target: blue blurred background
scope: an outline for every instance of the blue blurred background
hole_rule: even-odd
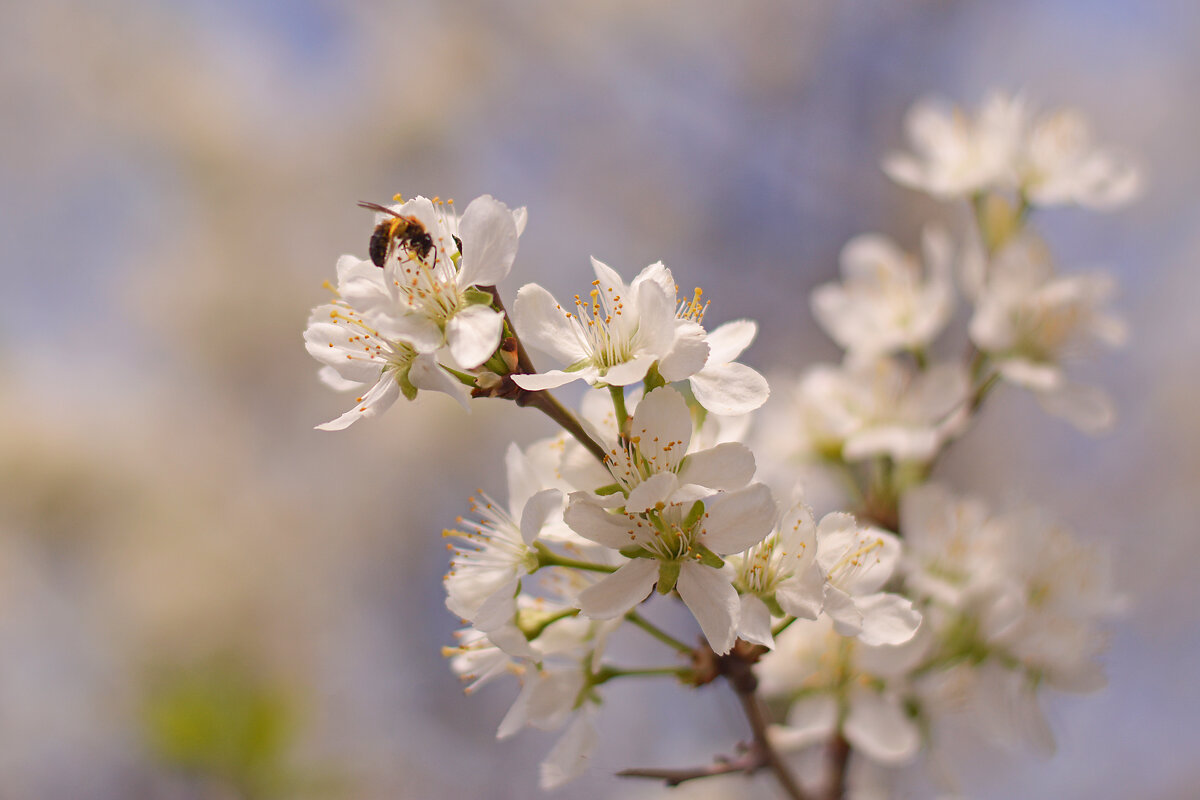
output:
[[[762,330],[746,359],[771,374],[837,356],[810,316],[807,291],[835,274],[838,249],[854,233],[882,230],[914,249],[921,224],[949,210],[887,182],[877,162],[902,140],[902,112],[929,91],[973,107],[990,87],[1024,91],[1041,106],[1079,105],[1092,119],[1101,139],[1140,154],[1150,188],[1137,206],[1107,217],[1071,210],[1038,215],[1065,268],[1104,266],[1118,274],[1133,344],[1079,373],[1116,394],[1122,419],[1113,435],[1088,440],[1015,391],[1001,393],[946,467],[947,480],[1001,502],[1036,501],[1114,551],[1130,612],[1115,624],[1106,691],[1049,703],[1061,750],[1054,759],[990,754],[960,766],[972,797],[1184,798],[1200,793],[1196,755],[1200,660],[1198,344],[1200,127],[1200,6],[1183,0],[958,2],[954,0],[678,2],[429,2],[45,0],[0,8],[0,232],[4,311],[0,318],[0,787],[5,799],[536,797],[536,766],[554,737],[532,732],[498,744],[493,732],[517,689],[497,685],[467,699],[439,655],[457,621],[443,607],[440,577],[448,561],[439,536],[477,487],[503,494],[502,447],[551,431],[544,421],[498,402],[477,404],[468,418],[445,397],[424,398],[340,435],[311,430],[343,411],[344,399],[320,388],[299,336],[339,253],[364,253],[371,220],[355,202],[422,193],[461,201],[487,192],[530,213],[507,298],[530,279],[568,296],[589,281],[589,254],[629,275],[658,258],[712,299],[708,322],[753,316]],[[732,697],[645,685],[611,693],[594,770],[560,795],[615,798],[631,788],[610,775],[624,766],[700,762],[744,736]]]

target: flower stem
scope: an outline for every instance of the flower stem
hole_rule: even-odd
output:
[[[658,640],[682,653],[691,653],[693,649],[665,632],[634,611],[630,611],[625,615],[626,619]]]
[[[626,436],[629,418],[625,403],[624,388],[620,386],[610,385],[609,388],[615,410],[619,433],[622,437]]]
[[[544,543],[538,542],[535,545],[538,562],[538,568],[555,566],[607,573],[615,572],[617,568],[612,566],[565,557],[553,552]]]
[[[604,666],[596,672],[592,678],[592,684],[597,685],[615,678],[628,677],[675,677],[683,681],[689,679],[694,671],[689,667],[668,667],[634,668],[629,669],[609,666]]]
[[[539,637],[550,625],[560,620],[578,615],[579,610],[572,608],[563,610],[548,617],[527,628],[521,627],[521,631],[525,636],[528,641],[532,641]]]
[[[797,620],[796,616],[789,616],[777,625],[771,629],[772,636],[778,636]]]
[[[827,796],[829,800],[841,800],[845,797],[847,770],[851,748],[850,743],[838,732],[829,744],[828,755],[830,763],[830,768],[831,779]]]

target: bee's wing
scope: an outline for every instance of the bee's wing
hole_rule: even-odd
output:
[[[357,206],[384,213],[398,218],[402,216],[396,212],[379,204],[364,201],[360,201]]]

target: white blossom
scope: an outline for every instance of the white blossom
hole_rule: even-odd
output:
[[[561,525],[564,496],[557,488],[542,488],[527,458],[517,445],[511,444],[506,455],[506,468],[509,486],[509,502],[506,509],[485,495],[473,510],[483,518],[478,523],[460,518],[457,523],[468,530],[448,530],[444,534],[461,540],[445,580],[448,608],[483,631],[490,631],[509,621],[515,610],[514,600],[522,576],[537,569],[539,561],[532,545],[544,528],[557,522]]]
[[[759,372],[735,360],[754,341],[758,326],[750,320],[738,320],[721,325],[707,334],[704,340],[708,347],[708,357],[703,368],[688,378],[693,394],[700,405],[713,414],[730,416],[745,414],[762,406],[768,398],[769,388],[767,381]]]
[[[1141,191],[1141,175],[1130,158],[1112,149],[1095,146],[1087,119],[1075,109],[1063,109],[1035,117],[1023,98],[994,91],[974,116],[939,100],[925,98],[914,105],[906,117],[906,127],[913,153],[891,153],[884,161],[884,170],[899,183],[943,199],[975,196],[988,191],[1016,192],[1024,203],[1036,206],[1074,204],[1097,209],[1113,208],[1132,199]]]
[[[926,97],[914,105],[906,116],[905,125],[913,153],[894,152],[885,158],[883,166],[888,175],[897,182],[943,199],[967,196],[997,186],[1012,186],[1015,181],[1015,164],[1021,147],[1028,114],[1025,102],[1020,98],[993,91],[986,99],[977,113],[971,116],[941,100]]]
[[[763,657],[759,667],[760,690],[765,698],[791,698],[786,724],[772,727],[770,740],[782,749],[791,750],[827,742],[839,731],[857,752],[883,764],[901,764],[916,758],[922,740],[915,720],[907,713],[904,703],[908,687],[907,676],[926,654],[927,641],[915,639],[902,646],[871,647],[837,633],[831,620],[824,618],[816,621],[797,621],[777,637],[775,649]]]
[[[1028,202],[1037,206],[1072,204],[1099,209],[1114,208],[1134,199],[1141,190],[1141,175],[1131,159],[1113,150],[1097,147],[1093,142],[1089,122],[1075,109],[1063,109],[1041,117],[1034,123],[1023,148],[1018,166],[1018,178],[1021,191]]]
[[[852,240],[841,250],[842,283],[823,284],[812,293],[812,307],[818,321],[830,336],[854,358],[868,360],[905,350],[922,352],[943,329],[953,310],[953,291],[951,281],[951,246],[947,234],[939,228],[928,228],[923,237],[925,274],[916,260],[902,251],[892,240],[880,235],[863,235]]]
[[[605,449],[605,465],[609,474],[603,482],[620,490],[597,502],[608,506],[647,507],[655,502],[682,502],[703,497],[715,490],[730,490],[745,486],[754,475],[754,458],[749,448],[739,442],[723,442],[704,449],[692,448],[693,418],[684,397],[671,387],[659,387],[640,399],[634,398],[636,405],[625,437],[618,433],[614,415],[606,414],[598,420],[593,414],[584,418],[595,439]]]
[[[434,245],[424,257],[410,249],[395,247],[394,256],[382,267],[384,294],[380,295],[373,280],[362,286],[357,280],[341,289],[342,295],[372,323],[381,315],[404,332],[411,341],[429,350],[446,346],[445,354],[456,368],[469,369],[479,366],[494,353],[499,345],[504,316],[489,306],[490,299],[474,287],[494,285],[507,276],[516,255],[519,234],[517,224],[523,213],[515,214],[503,204],[486,195],[471,201],[461,218],[421,196],[391,208],[395,213],[420,221]],[[378,213],[376,222],[386,221],[388,214]]]
[[[622,387],[642,380],[656,361],[661,375],[668,381],[683,380],[704,368],[709,353],[702,328],[697,323],[677,324],[674,280],[669,270],[660,263],[649,265],[628,286],[616,272],[595,258],[591,262],[597,277],[587,298],[575,297],[575,312],[567,312],[546,289],[537,284],[527,284],[519,290],[513,313],[514,326],[524,343],[558,359],[566,368],[537,374],[516,374],[512,380],[527,390],[551,389],[576,380]]]
[[[584,614],[604,620],[622,615],[646,598],[657,583],[662,592],[674,587],[695,617],[715,653],[727,653],[734,643],[740,607],[731,570],[725,568],[720,557],[742,551],[760,541],[768,533],[776,512],[769,490],[763,484],[753,484],[737,490],[719,493],[701,502],[664,504],[661,498],[647,493],[638,504],[628,503],[623,511],[610,512],[585,493],[573,493],[564,518],[579,535],[613,549],[635,554],[615,572],[579,594],[578,603]]]
[[[433,244],[423,256],[411,248],[396,247],[384,267],[349,255],[339,258],[334,302],[315,308],[304,335],[307,351],[323,364],[320,379],[335,390],[360,392],[351,410],[318,428],[335,431],[388,409],[401,394],[412,400],[420,390],[443,392],[466,404],[468,389],[446,369],[468,370],[477,367],[497,350],[504,316],[489,307],[490,297],[473,287],[492,284],[506,275],[515,257],[519,224],[523,224],[524,211],[512,212],[488,195],[471,202],[462,218],[420,196],[391,210],[420,222]],[[380,212],[377,222],[389,216]]]
[[[1067,378],[1062,364],[1091,350],[1097,342],[1114,348],[1124,342],[1127,333],[1123,322],[1104,307],[1114,288],[1110,276],[1094,273],[1058,277],[1038,240],[1026,236],[1006,247],[992,263],[978,297],[969,330],[974,345],[993,359],[1003,379],[1034,391],[1045,408],[1087,431],[1103,430],[1111,424],[1115,415],[1107,396],[1098,389],[1071,383]]]
[[[739,622],[739,636],[748,641],[769,647],[773,646],[771,603],[783,612],[804,619],[816,619],[823,603],[824,577],[815,560],[817,548],[816,528],[811,509],[801,501],[796,501],[783,511],[777,524],[769,536],[743,553],[731,556],[729,560],[737,575],[736,585],[741,592]]]
[[[376,416],[391,406],[402,393],[411,400],[421,390],[444,392],[466,404],[468,390],[441,366],[433,352],[421,349],[422,345],[408,340],[404,331],[386,327],[388,320],[379,318],[370,323],[351,306],[341,301],[317,307],[312,313],[304,335],[307,351],[324,365],[319,374],[324,383],[338,391],[359,391],[354,407],[334,420],[316,427],[325,430],[341,430],[359,420]]]
[[[907,583],[913,596],[924,603],[927,618],[941,644],[943,661],[954,668],[922,680],[922,694],[931,713],[966,712],[983,732],[1004,744],[1028,743],[1043,751],[1053,750],[1053,737],[1038,705],[1038,687],[1047,685],[1071,691],[1092,691],[1105,683],[1097,658],[1107,643],[1098,624],[1121,607],[1121,599],[1112,587],[1109,561],[1103,551],[1081,546],[1067,531],[1036,511],[1025,509],[993,516],[979,500],[958,497],[939,485],[927,485],[907,494],[901,506],[901,525],[909,542]]]
[[[795,415],[798,424],[796,447],[797,453],[841,457],[850,462],[887,454],[896,461],[928,461],[957,429],[970,386],[962,365],[947,362],[920,371],[891,358],[865,362],[849,362],[843,366],[819,365],[807,371],[797,383],[790,412]]]
[[[834,621],[835,630],[846,636],[856,636],[867,645],[897,645],[912,639],[921,622],[921,616],[909,600],[897,594],[880,591],[897,567],[902,551],[900,540],[892,534],[880,529],[861,525],[850,514],[834,512],[825,516],[817,527],[815,562],[823,580],[822,613]]]

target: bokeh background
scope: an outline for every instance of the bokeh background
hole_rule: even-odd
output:
[[[5,799],[537,797],[536,766],[554,737],[532,731],[498,744],[493,732],[517,689],[497,684],[467,699],[439,655],[457,621],[443,608],[440,578],[448,560],[439,535],[477,487],[503,494],[502,447],[551,431],[546,422],[501,402],[478,403],[467,417],[445,397],[427,397],[339,435],[311,430],[343,410],[344,399],[320,388],[299,334],[341,252],[364,253],[371,217],[354,203],[416,193],[468,200],[485,192],[530,210],[508,296],[529,279],[567,296],[589,281],[587,257],[595,254],[628,275],[658,258],[713,299],[709,322],[753,316],[762,332],[747,360],[768,373],[794,371],[836,352],[811,319],[806,292],[835,273],[838,248],[856,232],[885,231],[913,248],[921,224],[947,210],[887,182],[877,162],[902,140],[902,111],[927,91],[973,106],[989,87],[1021,89],[1043,106],[1079,105],[1105,140],[1141,154],[1149,189],[1138,205],[1110,217],[1065,210],[1038,217],[1065,266],[1107,266],[1119,276],[1133,343],[1080,373],[1112,389],[1123,417],[1112,435],[1092,440],[1041,414],[1026,395],[1003,391],[946,467],[955,484],[1003,502],[1034,500],[1113,550],[1130,611],[1114,625],[1106,691],[1051,702],[1058,756],[991,755],[961,765],[973,797],[1183,798],[1199,793],[1200,547],[1195,493],[1200,475],[1198,257],[1200,6],[1187,0],[1137,0],[614,2],[336,2],[332,0],[43,0],[0,7],[0,268],[0,797]],[[699,763],[744,736],[733,699],[714,686],[692,701],[662,684],[612,691],[594,770],[559,796],[603,799],[633,790],[610,775],[624,766]]]

